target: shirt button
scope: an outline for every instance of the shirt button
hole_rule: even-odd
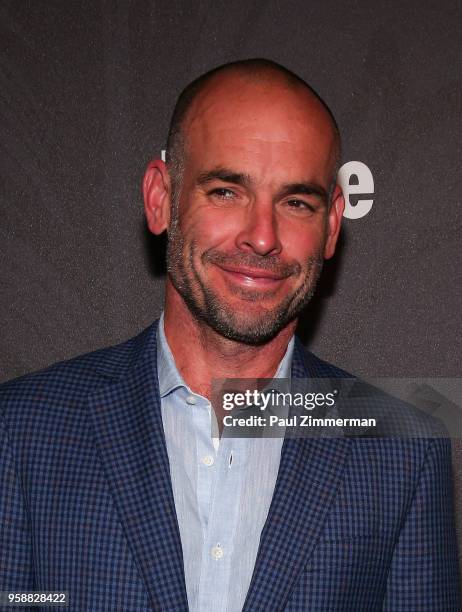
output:
[[[186,403],[190,405],[195,405],[197,402],[196,398],[194,396],[190,395],[186,397]]]
[[[214,464],[214,460],[213,456],[209,455],[205,455],[202,460],[203,464],[207,466],[211,466]]]
[[[224,553],[222,547],[218,544],[218,545],[213,547],[211,551],[212,555],[212,556],[215,560],[219,560],[223,557]]]

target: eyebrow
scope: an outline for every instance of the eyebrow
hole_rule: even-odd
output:
[[[250,175],[246,173],[235,172],[231,169],[224,167],[218,167],[200,174],[196,180],[196,185],[203,186],[215,180],[217,180],[246,187],[250,187],[253,182]],[[303,182],[286,183],[282,185],[276,195],[276,200],[292,194],[311,195],[315,195],[319,197],[325,205],[329,199],[326,190],[321,186],[315,183],[309,181]]]
[[[230,183],[247,187],[252,183],[250,175],[244,173],[240,173],[224,167],[218,167],[206,172],[202,173],[197,177],[196,182],[197,185],[205,185],[215,180],[219,180]]]

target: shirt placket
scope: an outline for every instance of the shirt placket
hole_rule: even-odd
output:
[[[197,454],[196,458],[197,474],[197,492],[198,510],[202,528],[203,537],[205,537],[209,519],[212,500],[213,485],[216,475],[216,464],[217,454],[211,438],[211,410],[210,403],[202,397],[198,398],[194,413],[194,423],[196,434],[196,444]]]
[[[233,558],[234,550],[234,539],[239,513],[240,498],[242,491],[242,480],[243,470],[246,460],[245,440],[222,438],[215,458],[214,471],[211,487],[211,495],[207,525],[204,534],[204,544],[202,556],[201,572],[198,601],[200,612],[223,612],[227,609],[230,580],[233,564],[239,561]]]

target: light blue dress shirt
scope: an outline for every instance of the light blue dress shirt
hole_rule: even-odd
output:
[[[240,612],[244,604],[254,568],[261,534],[271,502],[278,472],[283,438],[212,438],[212,409],[208,399],[191,391],[179,373],[164,333],[164,318],[162,314],[159,324],[157,338],[157,360],[162,416],[168,454],[173,492],[183,551],[185,578],[190,612]],[[290,378],[294,339],[292,337],[274,378]]]

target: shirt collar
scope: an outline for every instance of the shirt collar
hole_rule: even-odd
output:
[[[160,397],[164,397],[176,388],[183,387],[188,388],[177,368],[175,363],[174,358],[166,339],[164,328],[164,312],[162,312],[159,322],[157,336],[157,363],[159,386]]]
[[[160,397],[164,397],[174,390],[182,387],[190,391],[183,379],[176,366],[174,358],[166,338],[164,328],[164,312],[162,312],[159,322],[157,336],[157,363],[159,386]],[[281,378],[289,379],[291,376],[291,369],[294,347],[294,335],[288,344],[285,354],[281,361],[273,378],[283,379]]]

